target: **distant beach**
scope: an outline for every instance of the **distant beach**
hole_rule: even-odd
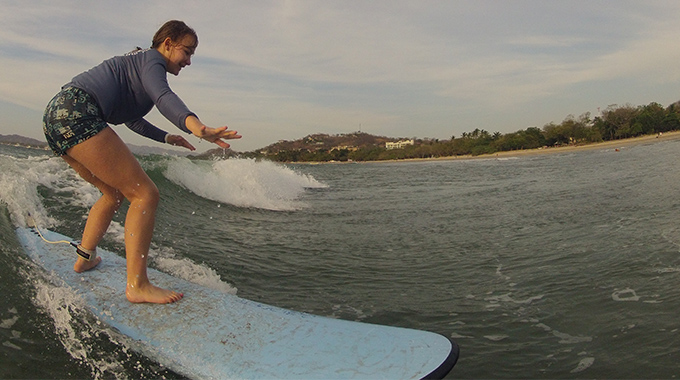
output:
[[[660,142],[680,139],[680,131],[674,131],[656,135],[648,135],[632,138],[586,144],[561,146],[557,147],[548,147],[533,149],[519,150],[498,152],[491,154],[486,154],[474,156],[470,155],[451,156],[445,157],[420,158],[397,160],[373,161],[369,162],[402,162],[425,161],[459,160],[476,159],[503,158],[562,153],[602,149],[610,149],[614,150],[639,145],[646,145]]]

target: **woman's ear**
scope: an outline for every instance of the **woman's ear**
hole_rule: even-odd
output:
[[[174,44],[171,38],[169,37],[167,37],[163,42],[163,46],[166,51],[167,51],[171,50]]]

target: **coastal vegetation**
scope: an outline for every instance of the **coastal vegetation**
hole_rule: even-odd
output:
[[[280,162],[324,162],[371,161],[445,157],[490,154],[498,152],[595,143],[680,130],[680,102],[665,107],[656,102],[641,106],[623,105],[625,106],[611,105],[594,118],[588,111],[577,117],[569,115],[559,124],[552,122],[541,127],[531,127],[511,133],[489,132],[483,129],[478,129],[447,140],[413,138],[415,144],[396,149],[387,149],[384,143],[402,140],[393,138],[373,136],[362,132],[340,135],[315,134],[296,141],[282,141],[256,151],[238,154],[242,157],[263,158]]]
[[[531,127],[511,133],[489,132],[484,129],[477,129],[449,139],[410,138],[399,138],[376,136],[362,132],[335,135],[315,134],[293,141],[281,141],[251,152],[236,152],[229,149],[214,149],[199,155],[188,154],[188,158],[205,159],[237,157],[263,159],[281,162],[354,162],[468,156],[532,149],[566,146],[576,146],[680,130],[680,101],[665,107],[657,102],[642,106],[623,105],[611,105],[594,117],[588,111],[577,117],[569,115],[559,124],[551,122],[541,127]],[[0,135],[0,143],[33,147],[45,149],[46,142],[15,135]],[[130,145],[134,152],[141,154],[176,154],[176,151],[166,151],[159,148],[138,147]],[[413,141],[397,149],[387,149],[388,142]]]

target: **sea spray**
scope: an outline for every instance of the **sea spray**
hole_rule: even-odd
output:
[[[156,267],[162,271],[196,284],[222,292],[222,293],[236,295],[237,289],[228,283],[222,280],[220,275],[213,269],[203,264],[197,264],[186,258],[177,258],[172,248],[165,248],[161,250],[154,249],[150,251],[150,255]]]
[[[51,319],[54,333],[68,355],[83,368],[87,368],[92,379],[113,378],[123,379],[132,378],[147,379],[164,378],[173,378],[177,375],[150,359],[138,353],[138,343],[124,336],[100,321],[88,311],[81,296],[67,285],[56,285],[49,274],[41,274],[37,271],[33,271],[30,275],[34,277],[32,282],[35,288],[34,304]]]
[[[51,216],[52,212],[43,205],[44,200],[38,189],[42,187],[50,194],[58,194],[57,198],[71,209],[82,209],[81,217],[85,218],[89,209],[101,195],[98,189],[83,179],[60,158],[44,155],[18,158],[10,156],[2,156],[0,163],[0,200],[7,204],[14,226],[27,226],[27,216],[30,215],[41,228],[52,228],[63,223],[60,219]],[[172,248],[159,247],[152,243],[150,255],[152,264],[162,270],[189,281],[229,294],[236,294],[237,289],[225,282],[221,278],[213,269],[185,258],[179,258]],[[117,251],[124,256],[124,224],[115,220],[108,227],[106,239],[120,244]],[[149,160],[144,157],[141,164],[147,164]],[[81,236],[71,236],[77,240]]]
[[[258,161],[251,159],[236,159],[209,161],[192,161],[185,158],[173,158],[168,163],[165,175],[169,180],[204,198],[240,207],[248,207],[279,211],[297,210],[306,206],[297,199],[307,188],[323,188],[327,186],[308,175],[302,174],[282,165],[267,161]]]
[[[39,185],[50,187],[59,180],[57,173],[64,170],[60,168],[57,161],[39,157],[17,158],[4,155],[0,161],[0,200],[7,205],[13,224],[19,226],[27,225],[27,218],[29,214],[39,224],[45,226],[52,226],[58,224],[57,220],[49,216],[42,203],[38,190]]]
[[[82,298],[66,284],[57,286],[50,275],[39,270],[34,270],[30,272],[25,271],[27,276],[34,277],[32,282],[35,290],[34,304],[52,319],[55,334],[65,351],[76,361],[88,368],[93,378],[100,378],[110,376],[121,377],[123,370],[120,355],[111,354],[112,350],[103,348],[107,345],[113,344],[119,347],[123,353],[127,351],[121,337],[116,333],[107,329],[88,312]]]

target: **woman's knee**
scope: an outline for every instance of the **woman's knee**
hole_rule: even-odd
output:
[[[101,193],[103,194],[101,198],[109,208],[113,209],[114,212],[118,210],[122,204],[125,198],[121,192],[116,190]]]
[[[132,203],[140,202],[149,206],[157,207],[160,199],[160,194],[158,189],[156,185],[150,180],[133,184],[129,190],[124,194],[127,199]]]

